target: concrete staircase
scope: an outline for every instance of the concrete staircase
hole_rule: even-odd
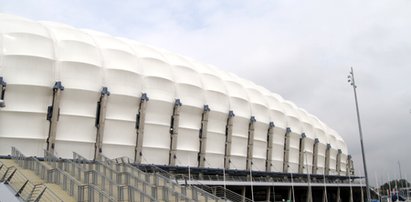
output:
[[[226,201],[218,197],[195,186],[183,186],[159,173],[147,173],[140,170],[126,162],[119,162],[107,158],[103,156],[101,160],[93,161],[89,160],[74,152],[73,159],[61,159],[45,150],[44,162],[41,162],[35,158],[25,156],[15,148],[12,148],[12,160],[6,160],[8,166],[15,167],[20,166],[25,173],[37,186],[33,187],[33,195],[39,195],[43,190],[41,185],[44,184],[51,191],[60,197],[62,201],[139,201],[143,202],[147,201],[152,202],[156,201],[163,202],[174,202],[183,201],[187,202],[198,201]]]
[[[77,201],[68,194],[59,186],[55,184],[47,182],[42,179],[32,171],[28,169],[25,169],[19,165],[13,160],[7,159],[0,159],[0,175],[1,179],[4,183],[9,185],[16,193],[16,195],[25,201],[63,201],[72,202]]]

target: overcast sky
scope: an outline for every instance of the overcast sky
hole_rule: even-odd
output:
[[[353,65],[356,78],[370,181],[375,184],[377,178],[379,183],[399,176],[398,161],[401,162],[403,178],[411,178],[411,80],[411,0],[356,0],[334,1],[257,0],[253,1],[237,0],[225,1],[221,0],[117,1],[54,1],[40,0],[24,1],[0,0],[0,12],[13,14],[36,20],[57,21],[81,28],[93,29],[114,35],[129,38],[173,51],[216,66],[259,84],[291,101],[315,115],[328,125],[338,131],[345,140],[354,159],[357,174],[363,174],[359,138],[352,87],[347,82],[348,69]]]

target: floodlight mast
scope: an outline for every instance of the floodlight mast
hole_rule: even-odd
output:
[[[371,200],[371,196],[369,187],[368,174],[367,170],[365,153],[364,148],[363,140],[362,129],[361,125],[359,109],[357,96],[356,89],[357,87],[355,83],[354,74],[353,68],[351,66],[351,70],[349,75],[348,76],[348,81],[353,88],[354,92],[355,101],[356,109],[358,124],[360,139],[361,148],[362,154],[363,164],[365,177],[366,185],[367,202],[370,202]]]

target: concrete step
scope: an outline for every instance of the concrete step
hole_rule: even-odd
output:
[[[50,191],[54,193],[61,199],[66,202],[74,202],[77,201],[66,192],[58,185],[57,184],[49,183],[46,182],[42,179],[34,172],[30,170],[26,169],[24,169],[17,164],[14,160],[6,159],[1,159],[0,161],[5,165],[8,167],[13,166],[18,169],[18,171],[32,183],[35,184],[44,184]]]

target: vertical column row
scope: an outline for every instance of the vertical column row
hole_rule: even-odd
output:
[[[7,83],[4,81],[3,77],[0,77],[0,108],[4,108],[5,106],[5,95]]]
[[[205,164],[205,159],[207,144],[208,123],[209,114],[210,110],[208,106],[209,105],[204,105],[201,122],[200,137],[200,145],[198,157],[198,167],[203,168],[204,168]]]
[[[58,119],[59,121],[60,109],[61,91],[65,90],[64,89],[64,88],[60,81],[57,81],[54,86],[53,88],[53,92],[52,105],[48,107],[47,114],[47,119],[50,123],[49,128],[49,132],[47,140],[47,150],[52,153],[54,153],[56,139],[57,125]]]
[[[290,165],[289,166],[290,149],[290,144],[291,140],[290,136],[291,130],[290,128],[287,128],[284,137],[284,146],[283,153],[284,151],[283,166],[283,171],[284,173],[288,173]]]
[[[101,93],[99,100],[97,103],[96,120],[96,121],[95,125],[97,129],[95,145],[94,158],[94,160],[100,160],[101,158],[102,151],[103,147],[103,142],[104,134],[105,122],[106,118],[107,106],[108,97],[110,94],[107,87],[103,87]]]
[[[246,169],[246,170],[250,170],[252,169],[253,161],[253,154],[254,136],[254,125],[256,121],[255,117],[253,115],[250,119],[248,135],[247,152]]]
[[[143,93],[140,99],[138,115],[137,113],[136,118],[136,142],[134,158],[135,163],[141,163],[142,159],[142,152],[144,137],[144,127],[146,111],[147,101],[148,103],[149,99],[146,93]]]
[[[273,144],[274,132],[274,128],[275,126],[273,122],[271,122],[270,121],[269,126],[267,133],[267,142],[266,165],[266,170],[267,172],[271,172],[272,170],[272,164],[273,166],[272,157]]]
[[[179,122],[180,114],[180,109],[182,105],[182,104],[179,99],[176,99],[175,102],[173,110],[173,114],[171,119],[170,138],[170,146],[169,161],[169,165],[171,166],[175,166],[176,164],[177,145],[178,135]]]
[[[229,111],[228,117],[227,119],[226,132],[225,147],[224,164],[224,168],[226,169],[230,169],[231,159],[231,145],[232,141],[233,125],[233,120],[235,115],[233,111]]]

